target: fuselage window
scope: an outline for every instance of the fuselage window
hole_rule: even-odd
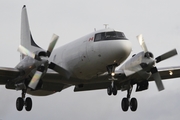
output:
[[[112,32],[107,32],[97,33],[95,36],[95,41],[100,41],[113,40],[127,40],[127,39],[124,34],[125,33],[119,32],[114,31]]]

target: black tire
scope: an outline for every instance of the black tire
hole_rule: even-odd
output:
[[[130,108],[132,111],[136,111],[137,110],[138,102],[137,104],[137,99],[136,98],[132,98],[130,102]]]
[[[115,85],[112,89],[112,92],[114,96],[117,95],[117,87]]]
[[[107,89],[107,93],[108,95],[112,95],[112,87],[110,85]]]
[[[19,97],[18,97],[16,101],[16,107],[18,111],[22,111],[24,105],[24,101],[23,98]]]
[[[25,101],[25,107],[26,111],[30,111],[32,108],[32,99],[29,97],[27,97]]]
[[[121,104],[122,110],[126,112],[127,111],[128,111],[129,106],[129,102],[128,98],[123,98]]]

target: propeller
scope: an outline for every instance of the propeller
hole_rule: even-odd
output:
[[[151,58],[152,59],[154,60],[152,62],[154,63],[150,69],[151,74],[152,72],[152,77],[154,78],[156,85],[159,91],[164,90],[164,86],[162,82],[161,77],[159,73],[157,67],[156,69],[155,63],[158,63],[169,58],[175,56],[173,55],[177,55],[177,53],[176,49],[174,49],[161,55],[155,58],[156,59]],[[147,58],[150,58],[150,55],[150,51],[149,53],[144,40],[142,34],[141,34],[137,36],[137,38],[139,42],[139,43],[143,50]]]
[[[42,60],[41,57],[30,51],[21,45],[19,45],[18,50],[19,52],[32,58],[40,61]],[[46,57],[50,57],[52,50],[53,50],[56,43],[59,37],[60,36],[58,36],[54,34],[53,34],[50,44],[49,43],[48,49],[46,53]]]
[[[47,51],[47,56],[50,57],[52,50],[53,52],[54,46],[55,46],[57,41],[59,37],[60,36],[58,36],[54,34],[53,34],[52,38]]]
[[[42,59],[34,53],[30,51],[21,45],[19,45],[18,50],[19,52],[32,58],[40,61]]]
[[[145,53],[149,51],[148,50],[147,48],[144,40],[142,34],[141,34],[137,36],[137,38],[139,42],[140,45]]]
[[[48,59],[50,56],[54,48],[59,37],[60,36],[58,36],[54,34],[53,35],[51,41],[46,52],[46,54],[45,58],[41,58],[40,54],[39,56],[34,53],[30,51],[24,47],[20,45],[19,44],[18,51],[21,53],[30,57],[34,59],[42,62],[40,66],[37,69],[30,82],[28,86],[33,89],[37,89],[36,88],[44,72],[47,71],[48,68],[52,69],[57,72],[62,72],[60,73],[64,72],[65,76],[69,77],[70,76],[69,72],[68,72],[64,69],[63,69],[59,66],[54,63],[50,62],[52,63],[49,63]]]
[[[33,89],[36,89],[36,87],[38,84],[41,77],[43,73],[44,72],[36,71],[30,82],[28,86]]]
[[[174,49],[161,55],[155,58],[156,59],[156,63],[158,63],[171,57],[175,55],[177,55],[177,53],[176,49]]]

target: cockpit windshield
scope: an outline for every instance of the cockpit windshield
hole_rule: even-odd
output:
[[[93,41],[99,41],[112,40],[127,40],[127,39],[124,34],[125,33],[113,31],[111,32],[104,32],[95,34],[95,40]]]

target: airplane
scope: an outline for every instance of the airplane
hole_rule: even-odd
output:
[[[20,54],[21,61],[14,68],[4,67],[0,67],[0,84],[5,85],[6,89],[18,90],[22,91],[21,97],[18,97],[16,101],[16,109],[21,112],[25,106],[26,111],[31,111],[32,107],[32,99],[29,97],[26,98],[26,94],[38,96],[45,96],[60,92],[66,88],[74,86],[74,92],[92,90],[107,89],[107,95],[117,95],[118,90],[127,91],[127,96],[122,99],[121,106],[123,111],[128,111],[129,107],[133,111],[137,110],[138,103],[136,98],[131,98],[131,93],[134,85],[137,85],[136,92],[147,90],[150,81],[155,81],[156,84],[159,91],[164,90],[164,86],[162,82],[163,79],[168,79],[180,77],[180,67],[177,66],[173,67],[157,68],[155,64],[177,55],[176,49],[171,50],[155,58],[152,53],[148,50],[142,35],[138,35],[137,38],[143,50],[140,52],[132,56],[129,60],[125,61],[132,51],[132,47],[131,43],[121,31],[106,27],[105,29],[95,31],[87,35],[62,46],[55,49],[54,48],[59,36],[53,34],[52,38],[47,50],[44,49],[37,45],[33,39],[30,29],[27,13],[26,5],[24,5],[22,9],[21,18],[21,45],[19,45],[18,50]],[[116,69],[119,65],[120,69]]]

